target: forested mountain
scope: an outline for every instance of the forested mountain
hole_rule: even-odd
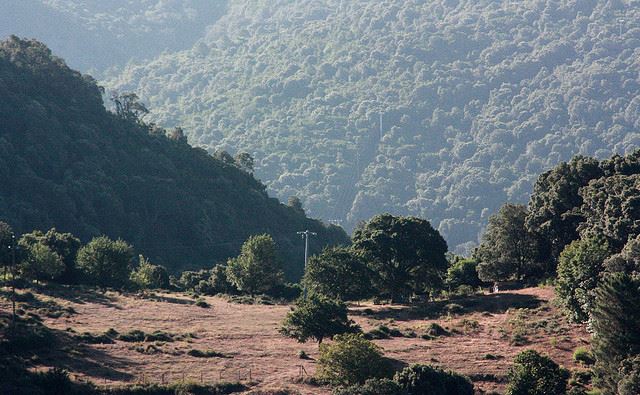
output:
[[[112,114],[104,108],[101,90],[92,78],[70,69],[42,43],[12,38],[0,43],[0,220],[10,223],[18,233],[55,226],[61,231],[73,233],[85,241],[100,234],[126,239],[152,261],[163,264],[174,270],[207,266],[237,254],[242,243],[249,235],[270,233],[280,248],[289,275],[299,275],[302,271],[303,244],[295,232],[307,228],[319,234],[310,242],[313,250],[318,251],[323,245],[349,242],[346,234],[339,228],[308,219],[299,208],[285,206],[267,195],[265,186],[255,179],[247,168],[241,169],[232,159],[216,160],[203,149],[190,147],[176,131],[167,135],[165,130],[136,119],[132,110],[123,114]]]
[[[154,109],[152,118],[165,125],[183,124],[188,131],[190,142],[212,150],[247,151],[256,156],[256,173],[281,200],[296,194],[312,216],[342,220],[347,229],[381,211],[429,217],[453,247],[461,251],[477,238],[488,217],[505,201],[526,202],[537,174],[578,153],[603,158],[640,146],[640,77],[640,11],[637,3],[618,0],[529,0],[525,1],[463,0],[284,0],[266,1],[240,0],[231,2],[225,13],[190,50],[166,53],[149,62],[129,66],[106,83],[109,88],[135,92]]]
[[[102,72],[111,67],[120,67],[132,60],[141,60],[157,56],[166,50],[173,51],[188,49],[206,32],[206,28],[225,12],[227,0],[111,0],[107,1],[79,0],[0,0],[0,39],[13,34],[43,41],[57,54],[66,59],[71,66],[85,72]]]

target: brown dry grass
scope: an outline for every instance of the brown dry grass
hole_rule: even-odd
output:
[[[72,308],[78,313],[57,318],[44,318],[45,324],[59,332],[63,344],[39,362],[43,365],[65,366],[78,377],[104,385],[138,382],[142,380],[157,382],[187,379],[211,383],[221,381],[241,381],[252,384],[252,390],[271,390],[289,388],[304,394],[331,394],[328,388],[311,386],[300,382],[300,365],[311,375],[315,372],[314,360],[301,360],[297,355],[301,349],[313,358],[317,357],[317,344],[301,344],[281,336],[277,330],[289,307],[232,304],[219,297],[205,297],[211,308],[196,307],[188,296],[176,294],[158,294],[156,299],[110,292],[104,293],[87,290],[36,294],[41,299],[50,299],[63,306]],[[417,333],[418,337],[376,340],[387,356],[405,363],[431,363],[473,376],[477,387],[485,391],[504,391],[503,380],[514,356],[524,349],[531,348],[542,351],[567,368],[575,368],[571,355],[575,348],[588,342],[588,334],[579,326],[568,324],[551,302],[553,290],[549,288],[530,288],[522,290],[467,298],[453,302],[464,306],[465,314],[437,316],[432,303],[420,308],[404,306],[376,306],[369,303],[351,307],[352,317],[366,331],[383,324],[389,327]],[[76,332],[102,333],[111,327],[122,333],[135,329],[151,332],[158,330],[176,334],[194,334],[195,338],[166,343],[154,343],[159,352],[149,354],[141,352],[148,344],[139,345],[118,341],[113,344],[72,346],[69,328]],[[420,336],[431,322],[437,322],[454,334],[433,340],[424,340]],[[196,358],[186,354],[191,349],[218,351],[230,358]],[[514,345],[514,333],[520,333],[528,344]],[[0,308],[8,309],[6,302],[1,303]],[[520,310],[512,306],[527,307]]]

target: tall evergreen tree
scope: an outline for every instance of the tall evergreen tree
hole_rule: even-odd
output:
[[[606,275],[603,281],[596,291],[595,303],[591,316],[591,327],[593,331],[593,349],[596,359],[595,371],[598,387],[602,389],[605,395],[616,395],[619,381],[623,378],[621,372],[622,364],[627,358],[640,355],[640,280],[626,273],[611,273]]]

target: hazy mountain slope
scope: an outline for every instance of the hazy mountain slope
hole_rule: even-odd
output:
[[[578,153],[603,157],[630,150],[640,145],[640,76],[640,13],[638,5],[616,0],[530,0],[526,1],[454,0],[414,1],[396,0],[284,0],[268,1],[238,0],[191,50],[163,55],[146,64],[128,66],[123,74],[108,80],[108,87],[136,91],[154,110],[153,117],[164,124],[181,123],[191,132],[190,142],[214,149],[247,150],[257,157],[257,174],[280,199],[299,194],[311,215],[328,219],[342,219],[347,228],[380,211],[413,214],[432,219],[452,246],[476,240],[490,213],[505,201],[525,202],[538,173]]]
[[[37,39],[47,43],[53,51],[68,60],[70,65],[83,71],[102,71],[115,66],[122,66],[131,60],[140,60],[157,56],[165,50],[174,51],[190,48],[206,31],[206,27],[215,22],[225,12],[227,0],[113,0],[105,1],[83,0],[0,0],[0,40],[12,34]]]
[[[93,80],[67,68],[63,61],[52,56],[44,45],[33,41],[25,41],[15,38],[0,43],[0,220],[8,222],[19,232],[55,227],[76,234],[85,241],[94,236],[104,234],[125,239],[153,261],[175,269],[209,266],[238,253],[239,247],[249,235],[269,232],[279,244],[289,275],[301,274],[302,268],[303,244],[296,232],[307,228],[318,232],[311,245],[316,252],[324,245],[349,242],[346,234],[338,227],[327,227],[268,196],[263,185],[249,174],[232,165],[214,159],[204,151],[160,135],[150,135],[147,129],[133,122],[124,120],[105,110],[100,91]]]

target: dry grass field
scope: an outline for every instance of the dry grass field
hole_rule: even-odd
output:
[[[220,297],[204,297],[210,307],[199,307],[191,297],[182,294],[154,293],[141,295],[73,289],[59,289],[55,291],[32,291],[43,308],[36,310],[47,326],[55,330],[59,343],[34,363],[40,366],[62,365],[78,379],[92,381],[100,385],[112,385],[139,382],[167,382],[185,379],[199,382],[240,381],[248,385],[254,393],[273,393],[280,389],[289,389],[304,394],[330,394],[330,389],[306,384],[303,378],[314,374],[318,345],[313,343],[300,344],[279,334],[277,328],[290,307],[279,305],[251,305],[231,303]],[[578,368],[571,359],[575,347],[588,344],[589,335],[579,326],[569,324],[552,303],[553,292],[552,288],[529,288],[522,290],[475,296],[444,302],[428,303],[418,307],[363,304],[350,306],[351,316],[366,332],[381,326],[396,336],[375,341],[384,351],[386,356],[397,360],[399,364],[429,363],[446,367],[470,376],[480,391],[502,393],[506,373],[514,356],[523,349],[532,348],[547,354],[560,364],[570,369]],[[100,335],[111,328],[122,334],[135,329],[148,333],[159,331],[175,338],[142,342],[115,341],[111,344],[78,343],[77,336],[85,332]],[[432,323],[437,323],[446,331],[445,335],[429,339],[423,338]],[[3,298],[0,307],[6,313],[10,306]],[[300,350],[305,350],[311,359],[299,359]],[[210,352],[207,356],[197,355],[197,351]]]

